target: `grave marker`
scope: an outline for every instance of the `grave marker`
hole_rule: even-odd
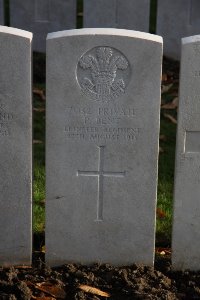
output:
[[[58,265],[68,262],[90,263],[95,261],[112,263],[120,265],[136,262],[152,265],[154,257],[156,196],[160,97],[160,83],[162,48],[162,38],[147,34],[127,30],[109,29],[81,29],[48,34],[47,43],[47,105],[46,188],[47,192],[46,213],[46,261],[51,265]]]
[[[76,1],[74,0],[15,0],[10,0],[10,20],[11,26],[26,30],[32,31],[34,35],[33,44],[33,51],[44,52],[46,51],[46,37],[49,32],[52,32],[67,29],[71,29],[76,27]]]
[[[0,168],[1,172],[0,179],[0,243],[0,265],[5,266],[31,264],[32,254],[32,123],[31,90],[31,48],[32,34],[24,31],[12,28],[0,26],[0,103]]]
[[[158,0],[157,17],[157,34],[163,36],[164,42],[164,53],[165,55],[174,59],[180,59],[181,47],[181,38],[195,34],[199,34],[200,22],[200,0],[175,0],[177,1],[169,0],[165,1],[161,0]]]
[[[149,30],[150,0],[84,0],[84,27],[87,28],[93,27],[96,28],[102,27],[100,28],[110,27],[136,30],[148,32]]]
[[[4,25],[4,0],[0,0],[0,25]]]
[[[200,241],[200,83],[200,62],[199,58],[200,42],[200,36],[195,36],[182,39],[182,53],[181,70],[178,123],[177,138],[176,163],[174,197],[174,218],[173,222],[172,257],[173,268],[179,270],[185,269],[196,270],[200,270],[200,254],[198,250]]]

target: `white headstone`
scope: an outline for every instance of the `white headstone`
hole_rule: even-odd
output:
[[[76,0],[14,0],[10,0],[10,20],[11,26],[31,31],[34,35],[33,44],[33,51],[46,52],[46,37],[48,33],[60,30],[76,28]]]
[[[0,0],[0,25],[4,25],[4,0]]]
[[[195,34],[199,34],[200,30],[200,0],[169,0],[165,1],[161,0],[158,0],[157,17],[157,34],[163,36],[164,42],[164,55],[174,59],[180,59],[181,47],[181,38]]]
[[[159,122],[161,61],[162,53],[162,38],[148,34],[128,30],[108,29],[83,29],[55,33],[48,35],[47,44],[47,115],[46,176],[47,180],[46,227],[46,261],[51,265],[58,265],[68,262],[90,263],[95,261],[113,263],[118,265],[129,264],[134,262],[152,265],[154,259],[155,225]]]
[[[84,28],[97,27],[95,28],[103,27],[101,28],[110,27],[128,29],[130,29],[148,32],[149,30],[150,5],[150,0],[84,0]]]
[[[12,28],[0,26],[0,123],[0,224],[0,266],[30,264],[32,255],[32,121],[31,88],[31,48],[32,34],[24,31]]]
[[[180,97],[177,138],[176,163],[174,199],[174,210],[173,233],[173,247],[172,260],[174,269],[180,270],[185,269],[196,270],[200,270],[200,254],[199,250],[200,244],[200,162],[200,77],[200,35],[182,39],[181,79],[180,84]]]

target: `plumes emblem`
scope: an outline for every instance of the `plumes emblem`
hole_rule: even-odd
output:
[[[117,97],[121,94],[125,92],[126,85],[124,79],[116,77],[119,70],[123,71],[128,69],[129,64],[126,58],[120,53],[109,47],[99,47],[95,49],[94,54],[87,53],[80,58],[79,63],[79,67],[88,75],[79,78],[79,83],[84,92],[97,100],[107,101],[113,99]]]

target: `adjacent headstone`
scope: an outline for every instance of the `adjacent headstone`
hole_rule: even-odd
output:
[[[162,0],[158,0],[157,15],[157,34],[163,36],[164,42],[164,54],[169,57],[175,59],[180,59],[181,47],[181,38],[195,34],[199,34],[200,30],[200,0],[175,0],[177,1],[171,0],[164,1]]]
[[[4,0],[0,0],[0,25],[4,25]]]
[[[32,128],[31,87],[31,48],[32,34],[24,31],[12,28],[0,26],[0,118],[0,201],[0,265],[3,266],[30,264],[32,255]]]
[[[180,270],[185,269],[196,270],[200,270],[200,254],[199,250],[200,244],[200,162],[200,58],[200,35],[182,39],[182,59],[181,66],[180,99],[177,138],[176,161],[174,200],[173,240],[173,247],[172,260],[174,269]]]
[[[91,263],[96,261],[113,263],[119,265],[129,264],[134,262],[152,265],[154,258],[155,223],[159,122],[161,61],[162,55],[162,37],[127,30],[109,29],[81,29],[48,34],[47,43],[47,104],[46,187],[46,257],[47,263],[54,266],[69,262]]]
[[[138,30],[141,31],[149,32],[150,3],[150,0],[84,0],[84,27],[87,28],[93,27],[96,28],[102,27],[101,28],[109,27]]]
[[[70,29],[76,28],[76,0],[14,0],[10,0],[10,20],[11,26],[30,31],[34,33],[33,48],[34,51],[42,52],[46,52],[46,37],[48,33],[61,30]]]

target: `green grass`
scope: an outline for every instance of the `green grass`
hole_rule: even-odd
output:
[[[34,197],[33,216],[33,229],[34,233],[39,233],[44,232],[45,209],[45,187],[44,189],[45,183],[45,170],[44,166],[39,165],[35,162],[34,171]]]
[[[157,243],[163,243],[170,244],[171,238],[172,216],[173,194],[174,169],[175,157],[175,149],[176,129],[176,125],[165,119],[161,116],[161,135],[165,135],[167,141],[161,141],[160,146],[164,152],[160,154],[159,159],[159,164],[158,187],[158,201],[157,208],[163,212],[163,216],[160,216],[158,212],[157,217]]]
[[[33,133],[34,139],[34,153],[33,151],[34,157],[34,183],[33,188],[34,192],[33,197],[34,202],[33,209],[33,229],[34,233],[40,233],[44,232],[45,214],[45,112],[37,111],[34,114],[33,125],[34,123],[34,129]],[[45,109],[45,101],[42,100],[41,97],[34,95],[34,99],[33,104],[34,108],[39,109]],[[39,84],[34,87],[44,89],[44,85]]]

